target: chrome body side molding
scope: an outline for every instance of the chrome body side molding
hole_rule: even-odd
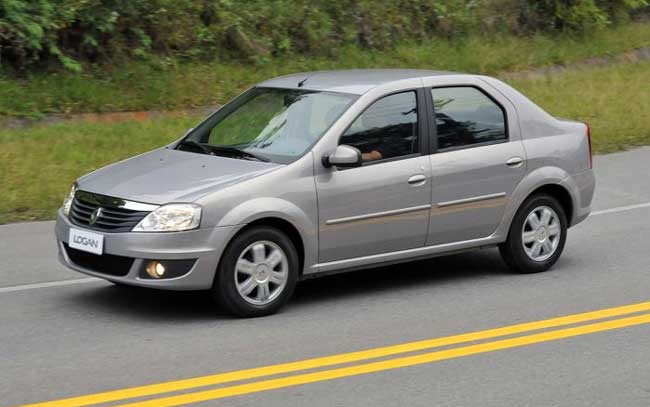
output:
[[[351,222],[368,219],[375,218],[397,215],[412,212],[431,209],[431,204],[422,205],[411,207],[387,211],[378,212],[360,215],[341,218],[328,220],[326,221],[326,225],[332,225]]]
[[[439,208],[470,203],[499,198],[505,197],[507,192],[502,192],[493,194],[478,196],[467,198],[450,201],[442,202],[438,203],[437,205]]]

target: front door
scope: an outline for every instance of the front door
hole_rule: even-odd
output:
[[[498,100],[478,87],[468,86],[431,88],[438,151],[430,156],[433,176],[432,207],[427,245],[433,245],[478,239],[490,236],[497,228],[504,213],[507,201],[514,189],[525,173],[525,153],[519,137],[516,114],[506,100]]]
[[[418,120],[424,111],[423,92],[407,91],[386,96],[371,104],[351,125],[341,137],[339,143],[356,147],[362,152],[363,164],[360,168],[334,169],[316,177],[319,214],[319,263],[360,257],[424,246],[426,240],[431,197],[430,164],[428,157],[421,152],[426,150],[422,129]]]

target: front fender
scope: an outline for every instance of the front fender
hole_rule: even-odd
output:
[[[304,269],[308,269],[313,264],[317,263],[318,241],[318,225],[299,207],[293,203],[280,198],[268,197],[264,197],[246,201],[230,209],[220,220],[217,226],[227,226],[247,224],[264,219],[274,218],[283,220],[293,225],[298,232],[303,243],[304,249]]]

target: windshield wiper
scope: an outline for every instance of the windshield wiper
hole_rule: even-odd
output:
[[[266,162],[270,161],[268,158],[249,152],[245,150],[230,146],[215,145],[207,144],[201,144],[214,152],[220,152],[229,153],[243,157],[247,158],[251,158],[259,161]]]
[[[263,162],[267,162],[271,161],[267,158],[235,147],[229,146],[214,145],[206,143],[201,143],[191,140],[186,139],[182,141],[179,145],[183,146],[184,145],[188,146],[193,147],[202,151],[203,153],[213,155],[217,152],[222,152],[227,154],[249,159],[252,159]]]
[[[205,154],[212,154],[212,152],[208,147],[201,143],[196,142],[196,141],[185,139],[179,143],[179,146],[189,146],[199,150]]]

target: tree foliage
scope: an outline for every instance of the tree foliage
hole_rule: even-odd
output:
[[[437,36],[454,37],[473,31],[506,31],[527,34],[543,31],[587,32],[630,17],[649,12],[649,0],[310,0],[1,0],[0,5],[0,63],[21,69],[58,64],[73,70],[80,70],[83,63],[110,62],[160,55],[202,59],[229,58],[254,62],[279,54],[312,55],[327,55],[335,47],[354,45],[375,49],[387,49],[400,40],[421,41]]]

